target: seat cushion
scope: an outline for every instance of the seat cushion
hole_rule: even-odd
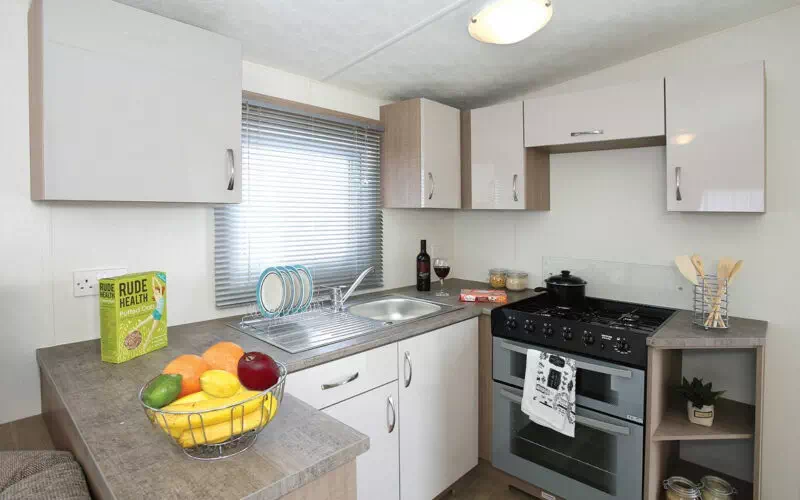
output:
[[[84,500],[91,499],[81,466],[76,462],[71,453],[59,451],[12,451],[10,452],[0,452],[0,500],[10,499],[21,500],[33,499]]]

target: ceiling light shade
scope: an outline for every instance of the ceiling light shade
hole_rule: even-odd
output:
[[[530,36],[541,29],[550,21],[553,11],[550,0],[495,0],[470,19],[468,30],[471,36],[477,40],[485,43],[500,44],[511,44],[516,43]]]

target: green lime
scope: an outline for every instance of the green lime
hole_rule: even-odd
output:
[[[181,390],[182,375],[177,374],[162,374],[157,377],[148,384],[142,394],[142,399],[145,404],[153,408],[161,408],[171,403],[176,400]]]

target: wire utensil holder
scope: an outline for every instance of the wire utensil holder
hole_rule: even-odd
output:
[[[706,329],[727,329],[729,324],[728,309],[728,279],[718,279],[717,275],[709,274],[705,275],[699,276],[698,283],[694,288],[693,311],[693,323]]]

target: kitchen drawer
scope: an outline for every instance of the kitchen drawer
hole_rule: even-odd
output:
[[[287,376],[286,391],[287,392],[320,410],[327,407],[390,382],[398,379],[397,362],[397,344],[395,343],[300,371],[291,373]]]
[[[580,92],[533,98],[524,101],[524,127],[525,147],[537,147],[647,138],[665,135],[664,110],[664,79],[657,79]]]

